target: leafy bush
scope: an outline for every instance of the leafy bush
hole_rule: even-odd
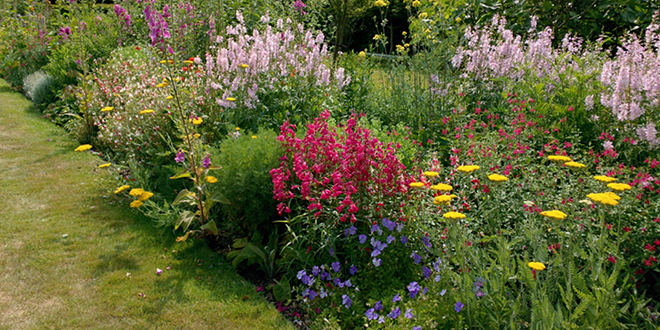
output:
[[[231,136],[220,143],[217,152],[212,151],[214,164],[218,164],[222,169],[216,171],[218,182],[212,189],[223,194],[230,203],[221,205],[221,215],[224,221],[231,226],[235,235],[241,237],[250,236],[257,231],[263,237],[268,237],[274,227],[272,222],[277,219],[277,204],[273,197],[273,187],[269,172],[273,168],[277,166],[282,153],[276,133],[270,130],[263,130],[253,133],[236,130]]]
[[[35,106],[42,107],[54,100],[54,95],[52,90],[54,82],[54,78],[51,76],[40,70],[28,75],[24,80],[23,85],[23,89],[27,97],[32,100]]]

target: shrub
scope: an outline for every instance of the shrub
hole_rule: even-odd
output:
[[[27,76],[23,82],[23,89],[27,97],[32,100],[35,106],[41,107],[54,100],[54,95],[52,89],[54,82],[54,78],[43,71],[39,70]]]
[[[277,167],[279,159],[283,152],[277,139],[277,134],[270,130],[263,130],[253,133],[236,130],[231,136],[220,143],[217,151],[212,151],[213,157],[213,163],[218,165],[222,168],[216,171],[218,182],[212,189],[223,194],[230,203],[221,205],[221,213],[224,220],[233,228],[236,235],[245,236],[250,236],[255,232],[260,232],[262,237],[268,237],[273,228],[272,221],[277,219],[277,204],[272,195],[273,187],[269,172],[272,168]]]

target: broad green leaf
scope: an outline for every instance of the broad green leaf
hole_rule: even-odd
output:
[[[218,230],[216,224],[214,220],[212,220],[201,226],[202,231],[203,230],[209,230],[212,234],[217,235],[218,235]]]
[[[190,195],[190,192],[186,189],[184,189],[181,191],[180,192],[172,203],[172,205],[176,205],[180,203],[182,200],[184,198]]]
[[[191,173],[186,170],[186,171],[179,173],[169,178],[173,180],[175,179],[184,178],[184,177],[191,178]]]

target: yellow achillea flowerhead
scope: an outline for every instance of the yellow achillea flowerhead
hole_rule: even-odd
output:
[[[443,214],[443,217],[449,219],[461,219],[466,217],[464,214],[456,212],[450,211],[452,212],[447,212]]]
[[[168,100],[173,99],[173,96],[171,95],[169,95],[165,98]]]
[[[201,137],[201,135],[197,133],[196,133],[192,136],[196,139],[197,139]]]
[[[440,174],[438,172],[432,171],[426,171],[422,174],[424,174],[424,176],[431,177],[436,177]]]
[[[614,178],[607,176],[602,175],[598,175],[593,177],[594,179],[602,182],[606,182],[607,183],[616,181],[616,178]]]
[[[606,186],[612,189],[617,191],[621,191],[630,190],[631,188],[631,186],[627,184],[623,183],[611,183]]]
[[[152,197],[153,197],[154,194],[146,191],[141,194],[140,195],[138,198],[139,201],[145,201]]]
[[[75,151],[84,151],[88,150],[92,148],[92,146],[88,144],[83,144],[85,145],[81,145],[74,150]]]
[[[608,193],[594,193],[587,195],[587,198],[591,199],[592,201],[597,202],[604,205],[609,205],[614,206],[618,205],[618,200],[620,200],[619,196],[611,192],[606,192]]]
[[[258,137],[254,135],[250,137],[253,139],[256,139]]]
[[[143,202],[139,200],[135,200],[131,202],[130,205],[131,208],[138,208],[143,205]]]
[[[203,122],[202,118],[198,117],[193,118],[189,119],[189,122],[192,122],[194,126],[195,125],[199,125]]]
[[[508,178],[505,176],[498,174],[492,174],[488,176],[488,178],[489,180],[495,182],[501,182],[508,181]]]
[[[562,220],[567,217],[567,214],[566,214],[561,211],[557,210],[553,210],[551,211],[544,211],[540,213],[540,214],[553,219]]]
[[[572,161],[568,162],[566,162],[565,165],[569,167],[576,168],[583,168],[587,166],[584,164]]]
[[[366,53],[364,51],[360,51],[358,54],[359,57],[364,58],[366,57]]]
[[[206,176],[205,179],[208,183],[215,183],[219,180],[216,177],[212,176]]]
[[[141,195],[141,194],[145,192],[142,188],[134,188],[129,192],[129,196],[130,195],[134,197],[137,197]]]
[[[236,127],[235,129],[236,131],[240,131],[240,127]]]
[[[189,60],[185,60],[184,62],[183,60],[183,64],[193,64],[194,62]]]
[[[114,193],[117,194],[131,187],[128,185],[124,185],[120,187],[115,190]]]
[[[435,205],[444,204],[448,204],[452,199],[457,197],[456,195],[452,194],[450,195],[444,195],[436,196],[434,199],[434,203]]]
[[[421,6],[421,2],[417,0],[416,0],[412,2],[412,6],[414,7],[418,7]]]
[[[412,182],[408,185],[411,187],[415,187],[417,188],[422,187],[425,185],[421,182]]]
[[[446,184],[440,183],[439,184],[433,185],[432,184],[431,188],[438,191],[446,191],[448,192],[452,190],[454,188],[451,186]]]
[[[375,1],[374,5],[378,7],[384,7],[388,5],[389,3],[383,0],[379,0]]]
[[[243,68],[247,68],[250,66],[246,64],[240,64],[240,67]]]
[[[549,157],[548,155],[548,160],[555,161],[566,162],[570,162],[571,160],[571,158],[566,156],[554,155],[550,155]]]
[[[160,83],[156,85],[157,88],[161,88],[169,86],[169,83],[165,82],[161,83]]]
[[[480,166],[474,165],[462,165],[464,166],[459,166],[457,169],[458,171],[466,173],[469,173],[476,170],[480,169]]]
[[[140,114],[145,114],[154,113],[154,110],[150,109],[146,109],[148,110],[143,110],[138,113]]]
[[[105,164],[99,165],[98,168],[106,168],[112,165],[110,164],[112,163],[107,163]]]
[[[232,102],[236,101],[236,98],[232,97],[228,97],[227,96],[226,101]]]
[[[535,270],[542,270],[546,269],[546,267],[543,263],[539,262],[529,262],[528,265],[531,268]]]
[[[114,107],[107,106],[109,107],[105,107],[101,109],[101,112],[105,112],[110,111],[114,109]]]

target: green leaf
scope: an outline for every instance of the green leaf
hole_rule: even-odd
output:
[[[175,227],[176,231],[183,223],[184,227],[184,231],[187,231],[191,223],[194,219],[196,215],[192,212],[188,211],[183,211],[179,216],[179,218]]]
[[[186,170],[186,171],[179,173],[169,178],[173,180],[175,179],[184,178],[184,177],[191,178],[191,173]]]
[[[202,231],[203,230],[208,230],[214,235],[218,235],[218,230],[216,224],[214,220],[212,220],[201,226]]]
[[[273,294],[276,300],[279,301],[287,301],[291,299],[291,287],[288,281],[289,280],[283,280],[279,282],[276,281],[276,283],[273,287]]]
[[[208,198],[211,200],[224,204],[228,205],[232,203],[221,193],[216,191],[210,194]]]
[[[184,189],[181,191],[180,192],[172,203],[172,205],[176,205],[180,203],[181,202],[183,198],[187,197],[191,194],[190,193],[187,189]]]

